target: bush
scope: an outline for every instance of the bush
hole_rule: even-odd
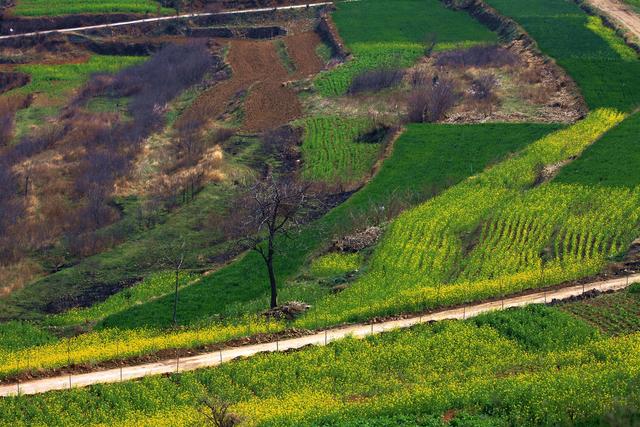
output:
[[[451,80],[443,79],[439,80],[435,79],[434,83],[415,89],[410,95],[408,101],[408,118],[410,122],[415,122],[419,123],[424,122],[435,122],[442,119],[446,113],[452,108],[459,97],[454,84]]]
[[[353,95],[365,92],[375,92],[398,85],[402,80],[405,74],[404,70],[389,68],[382,68],[374,70],[362,72],[354,78],[348,90],[348,94]]]
[[[628,292],[634,294],[640,294],[640,282],[638,282],[630,285],[628,289]]]
[[[494,45],[484,46],[480,45],[465,49],[460,49],[441,53],[436,60],[436,65],[441,66],[458,66],[465,67],[469,66],[478,67],[485,67],[489,66],[498,67],[509,65],[515,65],[518,61],[518,56],[506,49]]]
[[[493,91],[497,85],[497,81],[495,77],[489,74],[481,76],[473,80],[471,87],[472,93],[473,98],[477,100],[485,100],[489,99],[493,97]]]

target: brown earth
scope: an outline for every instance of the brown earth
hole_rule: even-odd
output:
[[[296,77],[303,78],[315,75],[324,68],[324,64],[322,60],[316,53],[316,48],[321,42],[319,35],[315,32],[306,32],[294,35],[285,38],[285,43],[287,51],[296,66]]]
[[[218,84],[204,92],[183,115],[183,119],[217,120],[221,118],[240,95],[246,95],[243,108],[244,116],[242,129],[251,132],[259,132],[283,125],[301,116],[302,108],[295,92],[283,84],[292,78],[283,65],[272,40],[229,40],[227,60],[232,70],[232,77]],[[296,67],[295,78],[309,77],[322,69],[322,62],[314,52],[320,38],[314,33],[301,33],[284,39],[288,51]]]

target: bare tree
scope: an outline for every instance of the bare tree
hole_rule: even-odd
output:
[[[270,286],[270,308],[277,308],[277,282],[274,264],[274,260],[276,256],[279,236],[292,237],[292,231],[298,227],[307,216],[310,208],[314,207],[318,200],[311,192],[308,185],[295,182],[291,177],[277,179],[270,173],[267,177],[247,187],[241,196],[236,199],[228,219],[227,231],[232,237],[237,238],[239,244],[258,253],[263,259],[268,273]]]
[[[204,406],[203,413],[205,417],[209,422],[211,424],[216,427],[233,427],[240,423],[240,419],[234,414],[229,412],[230,404],[221,400],[202,399],[202,402]]]
[[[177,313],[179,290],[180,274],[185,263],[186,253],[186,242],[183,237],[176,238],[178,239],[169,238],[169,243],[163,247],[163,252],[164,254],[161,259],[162,265],[172,270],[175,276],[175,287],[172,322],[174,326],[177,326]]]

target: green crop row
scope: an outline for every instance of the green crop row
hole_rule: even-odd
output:
[[[230,403],[229,411],[249,426],[338,426],[397,425],[392,421],[401,415],[408,425],[444,426],[443,413],[454,419],[484,420],[484,425],[591,425],[619,407],[636,407],[640,402],[640,390],[636,384],[640,374],[640,334],[604,339],[584,324],[547,308],[535,308],[486,315],[466,322],[444,322],[434,325],[421,325],[410,330],[390,332],[363,340],[345,339],[328,345],[285,354],[267,354],[177,376],[147,378],[140,381],[97,386],[36,396],[0,399],[0,412],[4,423],[16,426],[79,425],[150,426],[170,422],[176,426],[205,425],[203,397]],[[548,336],[526,337],[518,332],[531,329],[535,324],[549,331]],[[368,424],[368,420],[388,420],[386,424]]]
[[[12,9],[12,13],[17,16],[37,17],[38,16],[52,16],[74,14],[97,13],[137,13],[142,14],[157,13],[160,6],[158,1],[152,0],[109,0],[105,1],[101,0],[18,0],[16,6]],[[160,13],[171,13],[173,10],[166,8],[160,8]]]
[[[346,184],[362,181],[371,170],[381,150],[381,141],[358,141],[359,136],[374,129],[370,119],[353,119],[334,117],[317,117],[304,120],[305,135],[302,150],[303,160],[302,177],[308,180],[327,182],[331,184],[340,183]]]
[[[317,326],[319,322],[338,323],[405,311],[415,311],[503,295],[586,276],[597,272],[609,258],[622,254],[640,231],[640,188],[603,188],[585,185],[544,182],[547,173],[581,152],[624,118],[620,113],[600,109],[581,122],[543,138],[530,146],[519,155],[465,181],[426,203],[403,214],[394,221],[373,255],[367,274],[348,289],[339,294],[327,296],[298,324],[307,327]]]

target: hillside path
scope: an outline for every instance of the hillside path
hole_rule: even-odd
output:
[[[320,7],[334,4],[330,1],[328,2],[320,2],[298,5],[261,8],[234,10],[218,12],[211,12],[193,13],[178,15],[166,16],[154,18],[149,18],[98,25],[59,29],[25,33],[0,36],[0,41],[5,40],[42,35],[60,33],[79,32],[98,29],[119,27],[139,24],[203,17],[213,16],[236,15],[266,12],[276,10],[280,11],[301,9],[309,7]]]
[[[621,23],[631,32],[640,39],[640,14],[636,13],[632,7],[623,3],[619,0],[588,0],[591,4],[617,20]]]
[[[310,345],[326,345],[330,342],[350,336],[360,338],[390,330],[408,328],[418,324],[449,319],[464,319],[490,311],[543,303],[570,298],[591,290],[612,291],[624,289],[630,284],[640,280],[640,273],[636,275],[581,285],[575,285],[544,291],[535,291],[528,294],[508,297],[503,300],[488,302],[402,319],[373,324],[357,324],[330,329],[302,337],[267,343],[236,347],[205,354],[176,359],[169,359],[158,362],[80,374],[55,377],[31,381],[19,384],[11,384],[0,387],[0,396],[6,396],[44,393],[49,391],[83,387],[95,384],[111,383],[142,378],[148,376],[190,371],[203,368],[216,366],[238,358],[251,356],[265,352],[280,352],[304,347]]]

